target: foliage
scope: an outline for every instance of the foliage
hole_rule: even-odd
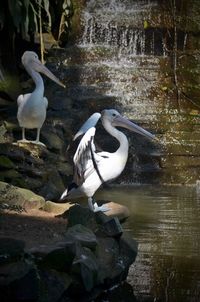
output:
[[[7,21],[8,15],[10,19],[9,26],[11,31],[16,32],[21,34],[23,38],[27,39],[30,33],[34,33],[38,31],[39,17],[39,10],[42,9],[42,11],[45,16],[45,20],[47,20],[47,24],[50,29],[51,25],[51,17],[49,9],[49,0],[11,0],[5,1],[5,0],[0,2],[0,29],[3,29],[7,25]]]

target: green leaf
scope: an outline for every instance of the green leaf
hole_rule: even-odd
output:
[[[147,29],[149,25],[148,26],[148,21],[146,20],[144,20],[144,29]]]

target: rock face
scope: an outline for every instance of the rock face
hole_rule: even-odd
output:
[[[20,301],[47,302],[67,301],[91,301],[97,297],[103,291],[121,282],[126,279],[130,265],[133,263],[137,254],[137,244],[135,240],[126,236],[117,218],[109,217],[100,212],[94,213],[88,209],[75,205],[65,212],[62,216],[68,218],[68,227],[63,241],[51,246],[37,246],[28,250],[25,249],[23,241],[7,238],[0,238],[0,298],[2,302],[7,301]]]
[[[31,190],[42,196],[47,200],[58,200],[65,188],[65,184],[69,183],[71,179],[72,169],[71,165],[68,163],[65,154],[65,140],[63,137],[63,144],[60,150],[52,150],[49,144],[47,148],[31,144],[13,144],[8,142],[0,144],[0,181],[6,182],[11,184],[17,186]]]

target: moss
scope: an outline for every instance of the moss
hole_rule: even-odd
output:
[[[0,179],[3,180],[10,180],[22,177],[19,172],[13,169],[11,169],[4,171],[0,172]]]
[[[1,157],[0,155],[0,167],[3,168],[11,169],[15,167],[14,163],[7,157],[2,155]]]
[[[2,81],[0,81],[0,90],[10,94],[11,95],[12,95],[14,99],[20,93],[21,89],[19,81],[19,78],[17,76],[9,74],[6,74],[5,79]]]

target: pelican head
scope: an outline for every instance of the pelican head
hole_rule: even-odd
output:
[[[61,86],[65,88],[65,86],[50,70],[42,64],[38,57],[38,56],[35,52],[31,51],[25,51],[21,59],[22,63],[27,70],[28,71],[33,70],[39,73],[42,73]]]
[[[109,123],[114,127],[122,127],[127,129],[133,132],[139,133],[139,134],[144,136],[150,139],[155,139],[155,136],[141,127],[137,125],[121,115],[117,110],[113,109],[105,109],[107,110],[103,110],[101,114],[101,118],[103,125],[107,125],[105,124]]]

